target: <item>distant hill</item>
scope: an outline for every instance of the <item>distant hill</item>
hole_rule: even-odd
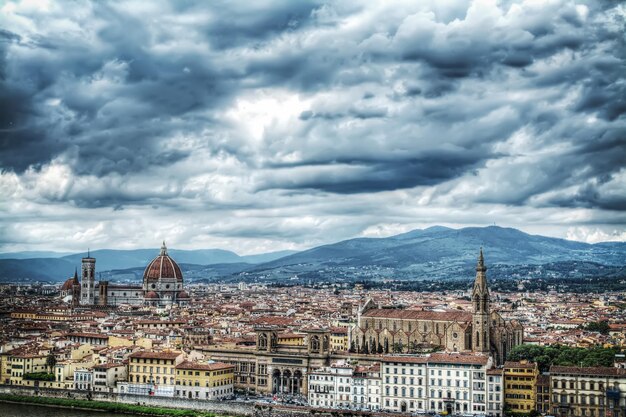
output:
[[[80,269],[81,259],[87,256],[87,252],[72,254],[61,254],[53,252],[17,252],[0,254],[0,281],[13,281],[17,282],[39,280],[63,281],[74,272],[75,268]],[[182,266],[186,264],[196,266],[233,264],[239,266],[234,268],[225,267],[213,268],[218,271],[226,271],[230,273],[250,267],[254,264],[272,261],[297,252],[293,251],[280,251],[260,254],[240,256],[233,252],[219,249],[187,250],[168,249],[168,253]],[[115,271],[125,275],[124,270],[137,269],[143,270],[150,261],[159,254],[159,248],[155,249],[119,250],[106,249],[91,251],[89,255],[96,258],[96,269],[99,274],[108,271]],[[46,257],[32,256],[40,253]],[[195,271],[199,268],[191,268]]]
[[[437,226],[422,230],[416,230],[403,234],[385,238],[358,238],[318,247],[278,259],[258,266],[259,269],[295,264],[316,263],[357,266],[368,265],[377,265],[398,268],[408,268],[413,265],[434,262],[449,262],[456,263],[475,262],[480,247],[484,247],[488,263],[524,264],[538,264],[566,260],[590,260],[607,264],[620,265],[626,263],[626,242],[611,242],[590,244],[536,235],[530,235],[516,229],[491,226],[482,228],[474,227],[459,229],[453,229]]]
[[[559,272],[554,272],[554,266],[547,268],[551,274],[572,275],[578,262],[589,262],[610,267],[619,272],[626,263],[626,242],[610,242],[590,244],[524,233],[516,229],[493,226],[456,229],[437,226],[384,238],[356,238],[293,253],[289,251],[247,256],[241,256],[229,251],[217,249],[195,250],[169,250],[170,255],[182,266],[184,275],[194,279],[256,280],[260,279],[273,281],[307,279],[348,280],[373,278],[428,279],[458,278],[471,276],[480,247],[484,247],[486,262],[489,267],[499,265],[498,271],[506,271],[507,276],[517,276],[518,271],[529,271],[529,265],[559,265]],[[71,274],[85,253],[54,259],[0,259],[0,280],[46,279],[61,281]],[[147,263],[158,254],[158,249],[102,250],[90,252],[97,260],[97,271],[110,278],[138,279]]]
[[[46,258],[59,258],[73,254],[69,252],[38,251],[21,251],[23,252],[18,252],[0,253],[0,259],[23,259]]]
[[[538,265],[568,261],[589,261],[605,265],[622,266],[626,264],[626,242],[610,242],[590,244],[524,233],[516,229],[493,226],[456,229],[436,226],[422,230],[414,230],[410,232],[385,238],[357,238],[318,247],[252,267],[247,272],[256,274],[271,273],[275,275],[314,277],[313,271],[326,271],[326,275],[359,277],[350,271],[356,269],[365,277],[365,268],[378,267],[370,275],[374,277],[405,278],[417,277],[428,278],[456,278],[460,274],[467,275],[475,264],[479,248],[483,246],[488,265],[500,264],[507,265]]]
[[[64,281],[75,272],[75,265],[67,260],[55,258],[40,258],[38,259],[0,259],[0,281],[17,283],[21,282],[36,281]]]

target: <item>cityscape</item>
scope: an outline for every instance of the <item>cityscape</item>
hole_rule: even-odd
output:
[[[622,2],[593,0],[258,1],[8,0],[0,3],[0,392],[0,417],[119,417],[123,415],[178,417],[626,417],[626,7]]]
[[[477,250],[474,276],[463,289],[435,291],[404,291],[381,288],[366,289],[364,283],[283,286],[242,282],[234,284],[189,284],[164,243],[145,267],[140,285],[118,284],[96,279],[98,260],[89,254],[82,258],[80,268],[64,282],[54,285],[28,284],[3,284],[0,289],[3,299],[2,322],[1,382],[11,395],[30,394],[95,400],[161,398],[205,403],[245,404],[248,412],[261,413],[262,407],[274,407],[277,413],[310,412],[394,413],[504,416],[512,413],[558,415],[623,415],[626,383],[626,318],[624,290],[598,293],[567,292],[556,287],[548,291],[527,291],[522,288],[504,292],[489,290],[488,253]],[[169,406],[188,407],[188,403],[169,402]]]

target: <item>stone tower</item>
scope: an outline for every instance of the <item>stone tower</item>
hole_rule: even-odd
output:
[[[95,267],[96,259],[91,257],[89,251],[87,257],[82,258],[82,264],[81,268],[82,272],[81,279],[81,286],[80,305],[91,305],[95,304]]]
[[[476,272],[476,276],[472,292],[473,313],[472,346],[472,350],[476,352],[490,352],[490,298],[487,283],[486,272],[487,268],[485,266],[482,248],[481,247]]]

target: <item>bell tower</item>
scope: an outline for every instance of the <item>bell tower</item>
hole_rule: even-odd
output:
[[[472,292],[473,314],[472,337],[472,350],[476,352],[490,352],[490,297],[487,282],[486,273],[487,269],[484,263],[483,251],[481,247],[476,270],[476,276]]]
[[[95,304],[95,267],[96,259],[91,257],[89,250],[87,256],[87,257],[82,258],[81,271],[81,284],[80,305],[91,305]]]

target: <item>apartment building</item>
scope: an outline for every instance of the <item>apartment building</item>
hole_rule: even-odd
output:
[[[467,413],[484,414],[487,409],[487,370],[492,366],[492,360],[490,356],[476,353],[438,353],[425,356],[392,356],[384,357],[381,364],[382,374],[382,409],[398,412],[420,412],[429,411],[453,413]]]
[[[536,403],[535,410],[542,414],[550,414],[550,375],[542,374],[537,376],[536,386],[535,388],[536,396],[535,394]]]
[[[127,377],[127,368],[124,364],[116,363],[105,363],[103,364],[99,364],[93,367],[93,390],[101,392],[113,392],[116,390],[118,381],[126,381]]]
[[[310,405],[315,406],[331,408],[340,408],[351,407],[352,399],[351,395],[353,382],[354,367],[344,362],[337,362],[328,367],[324,367],[316,370],[310,373],[308,379],[308,400]]]
[[[80,368],[82,369],[75,369],[73,379],[74,381],[73,386],[74,390],[91,391],[93,386],[93,369]]]
[[[331,339],[330,337],[331,350],[335,352],[348,351],[349,347],[348,328],[346,327],[335,327],[331,329]]]
[[[174,396],[175,378],[175,366],[183,361],[184,357],[183,352],[173,351],[140,351],[129,355],[128,381],[128,385],[124,390],[132,394],[163,396]]]
[[[12,385],[24,385],[24,377],[34,373],[48,372],[48,368],[46,361],[47,356],[34,353],[16,353],[7,357],[7,369],[9,373],[9,383]]]
[[[384,357],[381,363],[382,390],[381,395],[381,409],[405,412],[423,411],[427,409],[428,393],[427,395],[428,380],[427,357],[403,356],[391,356],[389,357]]]
[[[505,399],[504,404],[505,408],[509,408],[514,413],[529,413],[536,408],[536,384],[539,373],[538,368],[536,363],[524,361],[517,362],[507,361],[504,366]]]
[[[486,413],[488,416],[499,417],[503,416],[504,402],[504,381],[503,370],[501,369],[491,369],[487,371],[487,408]]]
[[[626,369],[615,367],[582,367],[551,366],[550,371],[550,383],[551,411],[555,416],[564,417],[574,416],[591,417],[626,417]]]
[[[222,363],[204,363],[185,361],[176,365],[175,396],[181,398],[213,400],[226,398],[234,394],[234,365]]]
[[[382,383],[380,369],[380,364],[374,364],[369,366],[356,366],[353,373],[352,402],[352,407],[361,410],[380,410],[381,402]]]

